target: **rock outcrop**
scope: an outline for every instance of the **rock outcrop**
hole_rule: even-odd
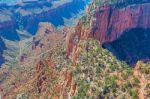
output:
[[[77,34],[80,39],[85,38],[91,36],[99,40],[101,43],[102,44],[105,42],[110,42],[118,38],[124,31],[129,30],[135,28],[150,28],[150,22],[149,18],[150,14],[150,3],[146,3],[144,4],[130,5],[124,8],[118,9],[120,8],[115,8],[110,6],[106,6],[98,8],[95,12],[95,16],[96,20],[94,24],[96,24],[94,29],[93,27],[91,28],[96,30],[94,30],[88,31],[83,28],[82,23],[79,23],[76,30],[76,36]]]
[[[143,4],[131,5],[125,8],[119,9],[113,8],[110,6],[102,7],[97,11],[96,11],[95,15],[96,19],[97,29],[93,34],[93,36],[97,39],[102,43],[106,42],[110,42],[116,39],[121,36],[123,32],[134,28],[150,28],[150,18],[149,20],[150,12],[150,3],[147,3]]]
[[[92,18],[90,19],[90,23],[86,23],[89,24],[90,24],[91,27],[87,29],[83,24],[83,23],[84,22],[80,21],[76,28],[76,32],[74,38],[71,39],[73,40],[70,40],[69,46],[67,51],[68,55],[75,56],[77,55],[71,55],[75,52],[72,50],[76,49],[76,45],[74,41],[75,38],[78,38],[78,40],[83,39],[89,38],[90,37],[95,38],[100,42],[100,46],[101,45],[105,43],[111,42],[117,39],[124,33],[126,33],[125,31],[136,28],[141,28],[146,29],[150,28],[150,18],[149,20],[150,12],[150,3],[144,3],[140,4],[134,4],[119,8],[114,6],[107,6],[97,7]],[[71,47],[73,48],[70,48]]]

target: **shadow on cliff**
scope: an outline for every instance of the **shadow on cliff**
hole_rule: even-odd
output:
[[[136,29],[131,29],[127,31],[124,32],[119,38],[114,41],[109,43],[105,43],[103,44],[103,48],[105,48],[112,52],[118,59],[124,61],[128,64],[131,65],[135,64],[138,60],[141,60],[146,61],[150,59],[150,29],[134,28]]]

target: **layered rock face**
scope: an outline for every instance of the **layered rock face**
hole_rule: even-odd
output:
[[[97,13],[96,11],[96,23],[98,27],[96,27],[97,29],[95,33],[93,33],[93,36],[100,41],[101,44],[103,44],[103,48],[104,47],[110,50],[113,54],[117,56],[117,58],[127,62],[127,63],[132,65],[136,63],[139,60],[144,60],[149,58],[149,55],[150,51],[149,51],[145,49],[149,49],[149,46],[147,45],[149,41],[148,39],[149,35],[150,22],[149,18],[150,14],[150,6],[149,2],[144,4],[132,5],[125,8],[119,9],[117,9],[109,7],[103,7],[99,9],[100,13]],[[147,37],[143,36],[146,35],[147,35]],[[108,42],[112,42],[113,43],[108,43]],[[133,31],[131,30],[134,29]],[[141,41],[140,39],[141,37]]]
[[[102,43],[106,42],[110,42],[121,36],[120,35],[125,31],[134,28],[150,28],[150,18],[149,20],[150,12],[150,3],[148,3],[144,4],[132,5],[125,8],[119,9],[113,8],[109,6],[103,7],[98,9],[100,10],[96,11],[95,18],[96,16],[96,24],[97,29],[96,32],[92,33],[94,34],[92,35]]]
[[[70,41],[69,46],[73,45],[72,46],[74,47],[70,48],[68,46],[69,51],[68,52],[68,56],[74,53],[74,51],[73,51],[76,47],[77,43],[76,45],[74,41],[75,37],[79,39],[77,40],[84,39],[85,39],[89,37],[93,37],[97,39],[100,43],[100,45],[102,45],[109,42],[112,42],[117,39],[122,35],[131,29],[138,28],[146,29],[150,28],[150,18],[149,20],[150,12],[150,3],[144,3],[142,4],[135,4],[129,5],[125,7],[120,8],[113,6],[109,6],[97,7],[94,13],[94,16],[90,19],[90,23],[86,23],[89,24],[90,24],[91,28],[90,29],[86,29],[82,22],[79,22],[78,26],[76,27],[76,31],[75,35],[77,35]],[[109,50],[115,52],[113,48],[111,50],[109,47]],[[125,49],[119,49],[123,51]],[[73,55],[71,56],[75,56],[77,55]],[[136,32],[135,35],[136,37]],[[75,46],[73,46],[74,44]]]
[[[92,24],[95,24],[90,31],[85,30],[83,25],[81,24],[83,23],[79,23],[77,27],[76,28],[76,33],[80,39],[85,38],[91,36],[99,40],[102,45],[105,42],[110,42],[118,38],[124,31],[134,28],[149,28],[150,26],[150,22],[149,18],[150,14],[150,3],[146,3],[144,4],[130,5],[124,8],[118,9],[120,8],[115,8],[110,6],[106,6],[98,8],[97,9],[95,12],[95,19],[97,20],[91,19],[92,23],[93,22]],[[94,20],[94,22],[92,21]]]

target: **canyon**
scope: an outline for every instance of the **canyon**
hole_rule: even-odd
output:
[[[6,39],[13,40],[19,40],[19,38],[16,31],[17,29],[21,31],[24,30],[25,30],[31,34],[34,35],[36,32],[38,27],[38,23],[41,22],[50,22],[56,26],[64,25],[64,19],[62,18],[66,18],[68,19],[72,17],[73,17],[73,13],[74,15],[78,14],[82,9],[83,11],[87,3],[83,0],[72,0],[56,7],[53,7],[51,3],[45,2],[47,4],[39,4],[31,5],[17,6],[19,5],[13,6],[7,6],[5,5],[1,6],[1,9],[9,9],[7,10],[2,10],[1,14],[3,14],[0,16],[5,16],[0,18],[2,18],[0,23],[0,27],[1,31],[0,32],[1,36],[5,37]],[[72,6],[77,5],[74,7]],[[9,31],[8,29],[9,26]],[[61,12],[61,16],[60,14]],[[32,27],[33,26],[35,27]]]
[[[149,40],[149,34],[150,22],[149,18],[150,14],[150,3],[143,3],[139,4],[132,4],[125,7],[120,8],[109,5],[100,7],[97,7],[91,19],[90,20],[89,24],[91,24],[91,28],[86,28],[82,21],[79,22],[76,28],[76,32],[74,38],[70,41],[68,49],[68,57],[71,51],[76,47],[72,47],[77,44],[73,42],[75,38],[79,39],[77,40],[84,39],[91,37],[97,39],[102,47],[107,49],[111,51],[117,58],[123,61],[125,61],[129,64],[134,64],[139,60],[146,60],[150,58],[149,55],[150,53],[148,44]],[[148,50],[145,52],[144,48]],[[129,41],[128,44],[125,42]],[[147,56],[142,56],[142,55],[146,55]],[[142,37],[141,39],[140,41],[140,37]],[[132,52],[131,50],[127,49],[132,49]],[[136,51],[135,53],[133,52]]]
[[[79,13],[75,6],[72,10],[64,5],[62,5],[59,10],[55,10],[57,7],[52,10],[57,14],[53,13],[50,15],[46,13],[42,16],[44,12],[31,16],[33,18],[28,21],[22,16],[23,20],[18,20],[19,27],[15,27],[15,31],[18,37],[12,40],[2,37],[0,40],[2,43],[0,49],[5,60],[0,69],[0,96],[4,99],[70,99],[146,99],[150,97],[150,64],[149,60],[150,54],[149,46],[150,28],[150,18],[149,20],[150,12],[150,4],[148,0],[117,0],[109,2],[109,0],[93,0],[86,10],[87,12],[78,22],[77,26],[71,27],[66,27],[64,23],[65,23],[61,16],[68,18],[70,18],[71,13],[64,14],[63,12],[68,12],[68,9],[75,13]],[[81,0],[73,0],[74,4],[81,2]],[[63,28],[58,28],[60,24],[63,24]],[[45,21],[52,19],[52,23]],[[52,15],[58,15],[58,18]],[[63,7],[67,9],[67,11],[63,9]],[[77,6],[77,8],[83,8]],[[59,18],[61,20],[55,20]]]
[[[5,60],[4,58],[5,56],[3,54],[5,49],[12,49],[11,46],[4,47],[3,45],[6,45],[4,41],[14,41],[14,42],[18,41],[18,42],[25,39],[32,38],[36,33],[38,29],[38,26],[40,22],[50,22],[56,27],[62,27],[66,25],[64,18],[65,19],[70,20],[71,23],[74,23],[74,21],[78,21],[78,17],[79,19],[85,13],[84,10],[89,2],[89,0],[83,1],[85,0],[72,0],[68,1],[44,1],[32,3],[11,5],[1,4],[0,5],[0,10],[1,8],[0,15],[0,37],[7,40],[1,40],[0,57],[0,66],[4,61]],[[17,45],[13,44],[13,46],[17,46],[16,48],[18,48],[18,44]]]

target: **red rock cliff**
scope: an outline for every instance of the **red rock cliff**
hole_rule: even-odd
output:
[[[112,41],[119,37],[124,31],[134,28],[150,28],[150,18],[149,20],[150,14],[150,3],[146,3],[148,4],[144,4],[132,5],[125,8],[120,9],[108,7],[109,6],[105,7],[99,8],[98,12],[97,10],[95,15],[96,19],[97,29],[95,33],[94,32],[94,37],[100,41],[101,43],[106,42]]]
[[[100,7],[96,9],[95,14],[95,19],[92,19],[91,23],[94,24],[89,31],[87,28],[86,30],[84,26],[80,21],[76,28],[76,32],[74,37],[71,41],[70,39],[69,45],[68,47],[70,47],[72,44],[72,48],[71,48],[67,48],[70,50],[67,53],[67,55],[76,56],[78,55],[74,55],[74,49],[78,49],[74,45],[76,44],[72,42],[75,40],[73,39],[78,37],[78,40],[83,39],[90,37],[93,37],[96,38],[99,42],[100,40],[100,44],[102,44],[106,42],[110,42],[116,39],[126,31],[133,28],[150,28],[150,3],[145,3],[141,4],[138,4],[130,5],[126,7],[122,8],[117,8],[109,6]],[[93,22],[92,22],[93,20],[95,21]]]

